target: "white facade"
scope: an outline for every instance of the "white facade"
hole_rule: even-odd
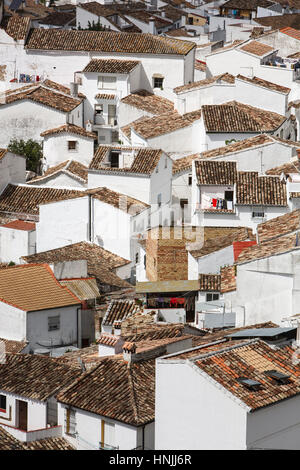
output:
[[[0,258],[1,262],[13,262],[19,264],[21,256],[27,256],[35,253],[36,241],[36,234],[35,229],[31,230],[21,230],[4,226],[0,226]]]
[[[16,101],[9,104],[2,104],[0,107],[0,126],[1,130],[0,141],[0,147],[7,147],[11,139],[24,140],[32,139],[41,142],[42,140],[40,134],[47,129],[52,128],[60,127],[68,122],[82,127],[82,117],[83,107],[82,103],[74,109],[70,113],[66,113],[30,100],[24,99],[25,100]]]
[[[76,408],[71,408],[75,411],[76,437],[66,433],[65,422],[66,407],[63,403],[58,403],[58,423],[63,427],[62,436],[64,437],[79,450],[98,450],[103,440],[106,448],[118,450],[132,450],[138,447],[142,448],[144,434],[144,449],[154,449],[154,423],[152,422],[146,425],[138,427],[131,426],[124,423]],[[101,422],[104,421],[104,439],[101,433]]]
[[[300,449],[299,438],[300,416],[299,407],[300,397],[296,396],[250,413],[250,409],[242,402],[204,372],[191,362],[159,358],[156,363],[156,404],[155,427],[155,449],[163,450],[167,449],[218,450],[275,449]],[[189,391],[189,400],[183,400],[187,387]]]
[[[26,177],[26,158],[22,156],[8,152],[6,152],[4,156],[0,159],[0,195],[8,183],[14,183],[16,184],[21,183],[25,183]]]
[[[79,162],[88,167],[94,155],[94,139],[77,134],[66,132],[47,135],[43,137],[43,147],[44,169],[46,170],[50,167],[57,165],[67,160],[71,159]],[[76,142],[76,148],[71,150],[69,148],[68,141]]]

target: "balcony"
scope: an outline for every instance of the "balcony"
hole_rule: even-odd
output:
[[[30,442],[47,438],[54,437],[62,437],[62,426],[54,426],[35,430],[29,431],[25,431],[15,427],[1,423],[1,427],[2,427],[10,434],[17,439],[22,442]]]
[[[196,203],[196,207],[195,212],[198,213],[203,212],[201,213],[208,214],[234,214],[235,212],[235,210],[233,204],[232,204],[231,208],[226,207],[226,208],[211,207],[209,208],[203,207],[201,203]],[[225,202],[229,202],[231,201],[227,201]]]
[[[101,442],[99,444],[99,450],[118,450],[119,448],[119,446],[112,446],[112,445]]]

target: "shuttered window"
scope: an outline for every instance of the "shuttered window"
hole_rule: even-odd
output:
[[[65,430],[66,434],[73,435],[75,435],[76,431],[76,413],[74,410],[70,409],[66,409],[65,422]]]

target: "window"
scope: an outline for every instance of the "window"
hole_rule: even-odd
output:
[[[240,377],[236,380],[240,383],[250,390],[251,390],[255,391],[260,389],[262,384],[259,382],[246,377]]]
[[[219,300],[219,296],[220,297],[219,293],[207,293],[206,296],[206,302],[214,301]]]
[[[188,185],[191,186],[192,184],[192,175],[189,175],[188,178]]]
[[[116,89],[116,77],[108,76],[99,76],[98,79],[98,88],[103,89]]]
[[[227,191],[225,191],[225,200],[228,201],[233,201],[233,191],[229,190]]]
[[[4,395],[0,395],[0,409],[6,411],[6,396]]]
[[[155,77],[154,75],[153,80],[153,88],[158,88],[163,89],[163,82],[164,78],[162,77]]]
[[[60,329],[60,316],[51,316],[53,317],[48,317],[48,331],[55,331]]]
[[[139,255],[140,254],[136,253],[135,260],[136,264],[138,264],[139,260]]]
[[[77,149],[77,143],[79,142],[75,141],[68,141],[68,150],[71,151],[76,151]]]
[[[116,105],[108,105],[108,124],[113,126],[117,124],[116,113]]]
[[[111,151],[110,155],[110,159],[111,167],[114,168],[119,168],[119,158],[120,152],[115,151]]]
[[[158,207],[161,207],[161,194],[158,194],[157,197],[157,201]]]
[[[167,157],[165,160],[165,168],[167,168],[168,164]]]
[[[264,218],[265,215],[263,211],[253,211],[252,213],[252,217],[255,218]]]
[[[144,256],[144,267],[146,270],[146,253]]]
[[[75,435],[76,431],[76,413],[74,410],[70,409],[66,409],[65,422],[65,430],[66,434],[73,435]]]

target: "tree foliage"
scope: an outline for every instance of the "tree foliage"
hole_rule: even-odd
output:
[[[12,152],[26,157],[26,170],[35,172],[39,174],[41,164],[41,160],[43,155],[42,149],[42,145],[38,142],[31,139],[24,141],[23,139],[19,140],[13,138],[8,145],[8,150]]]

